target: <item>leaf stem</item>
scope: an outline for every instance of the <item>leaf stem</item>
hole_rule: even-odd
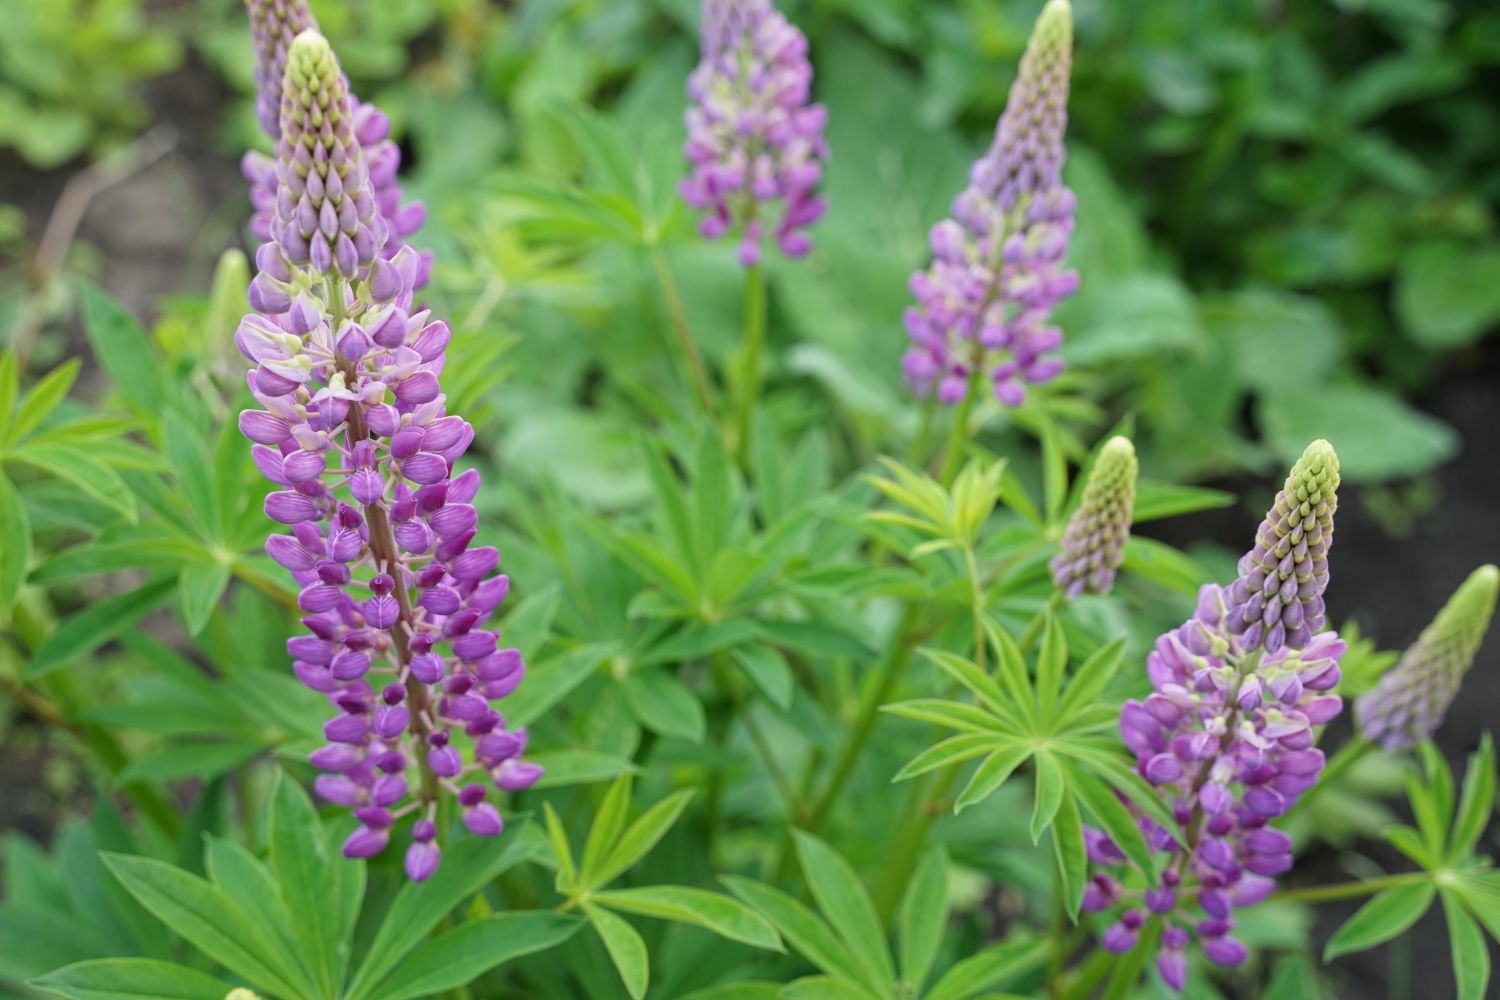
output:
[[[978,375],[978,365],[971,374],[964,396],[956,412],[944,450],[939,482],[945,489],[951,485],[961,466],[970,436],[969,425],[977,393]]]
[[[1392,874],[1372,879],[1280,890],[1270,896],[1269,901],[1314,903],[1349,899],[1374,894],[1387,889],[1416,884],[1433,879],[1433,872],[1422,871]]]
[[[692,332],[686,309],[670,263],[661,248],[657,246],[650,251],[651,262],[664,298],[682,357],[689,373],[701,406],[711,419],[717,419],[713,392],[707,369]]]
[[[885,658],[880,665],[876,683],[862,704],[853,731],[842,749],[827,787],[811,808],[808,819],[808,830],[815,833],[822,827],[832,806],[839,798],[873,733],[880,709],[889,697],[910,656],[912,648],[919,638],[913,631],[919,614],[917,605],[908,604],[894,632]]]
[[[745,309],[743,338],[731,367],[731,391],[733,402],[732,450],[743,466],[749,455],[749,442],[752,412],[761,390],[763,358],[765,350],[767,297],[764,267],[757,264],[745,269]]]

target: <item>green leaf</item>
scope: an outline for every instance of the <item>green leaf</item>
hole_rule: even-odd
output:
[[[19,372],[14,347],[7,347],[0,355],[0,423],[9,423],[19,389]]]
[[[1070,919],[1077,922],[1087,878],[1088,861],[1081,820],[1075,798],[1070,795],[1064,795],[1052,826],[1055,858],[1060,876],[1064,907]]]
[[[1490,975],[1490,959],[1484,935],[1476,921],[1462,906],[1456,894],[1444,890],[1440,897],[1447,925],[1452,963],[1457,990],[1456,1000],[1485,1000]]]
[[[621,978],[633,1000],[640,1000],[645,994],[649,978],[649,961],[646,946],[639,934],[628,922],[599,906],[584,901],[582,908],[604,945]]]
[[[630,913],[704,927],[726,938],[742,942],[758,948],[777,951],[783,951],[779,935],[757,912],[738,900],[719,894],[699,889],[679,886],[653,886],[593,893],[591,899],[597,904]]]
[[[547,950],[566,942],[584,923],[574,916],[543,911],[495,913],[475,919],[422,944],[385,977],[371,1000],[410,1000],[414,998],[434,996],[470,983],[485,972],[515,958]]]
[[[1002,736],[1007,735],[1007,730],[1000,721],[982,709],[962,703],[936,699],[915,699],[882,706],[881,710],[888,713],[970,732],[979,732]]]
[[[532,787],[536,789],[554,788],[610,780],[627,773],[635,773],[639,770],[628,758],[592,751],[565,748],[528,754],[529,759],[543,767],[544,774]]]
[[[947,927],[948,915],[948,858],[940,848],[928,854],[915,871],[902,903],[898,921],[901,979],[914,995],[920,995]]]
[[[23,500],[4,472],[0,470],[0,620],[7,618],[17,599],[26,576],[31,555],[31,530],[29,518]]]
[[[86,961],[62,968],[31,981],[31,985],[73,1000],[223,1000],[231,987],[223,982],[197,970],[167,962],[141,958],[112,958]]]
[[[1048,955],[1048,943],[1044,940],[1004,941],[954,965],[938,981],[924,1000],[966,1000],[1010,977],[1019,975],[1041,964]]]
[[[1371,482],[1416,475],[1438,466],[1458,453],[1459,440],[1452,428],[1380,390],[1354,385],[1321,385],[1316,392],[1286,390],[1265,394],[1257,410],[1258,422],[1272,450],[1288,465],[1295,461],[1308,441],[1321,437],[1329,439],[1338,450],[1341,472],[1346,482]]]
[[[1091,655],[1079,669],[1067,685],[1057,716],[1061,720],[1068,720],[1078,713],[1094,705],[1099,695],[1115,675],[1122,661],[1126,637],[1120,636]]]
[[[580,646],[543,662],[533,668],[528,664],[528,683],[524,684],[506,699],[506,719],[511,726],[526,725],[543,716],[550,707],[563,698],[594,673],[599,665],[617,650],[618,646],[613,641]]]
[[[860,983],[837,977],[821,976],[812,976],[798,979],[784,987],[780,995],[785,1000],[876,1000],[876,995]]]
[[[294,933],[302,948],[304,964],[310,970],[322,996],[334,998],[341,980],[339,955],[342,924],[335,866],[349,863],[332,855],[316,810],[300,785],[280,771],[271,797],[269,823],[270,863],[284,897]]]
[[[171,929],[210,958],[257,987],[288,996],[297,996],[302,992],[293,984],[301,978],[275,957],[275,946],[222,889],[175,866],[154,859],[104,852],[103,859],[122,885],[147,909]]]
[[[544,803],[544,816],[547,838],[558,866],[556,887],[559,892],[568,892],[575,888],[577,881],[577,872],[571,847],[568,840],[565,828],[551,803]]]
[[[47,418],[66,396],[75,381],[82,363],[77,359],[72,359],[58,367],[44,377],[21,398],[19,409],[14,418],[0,435],[0,448],[21,440]]]
[[[791,706],[794,687],[794,679],[789,665],[780,651],[771,646],[760,644],[749,644],[737,647],[731,653],[732,658],[761,693],[776,706],[784,710]]]
[[[1044,723],[1050,723],[1054,718],[1054,710],[1061,696],[1068,654],[1066,642],[1058,617],[1044,610],[1045,622],[1041,647],[1037,661],[1035,687],[1039,714]]]
[[[196,776],[206,781],[221,775],[266,749],[265,743],[230,740],[170,745],[151,753],[134,758],[115,779],[122,783],[141,781],[173,781]]]
[[[820,969],[830,974],[857,981],[863,978],[859,967],[844,945],[834,935],[827,924],[802,903],[773,887],[751,880],[734,876],[725,876],[722,880],[732,892],[757,910],[770,921],[790,945]]]
[[[1032,754],[1032,748],[1020,744],[1001,748],[992,753],[978,766],[967,784],[954,803],[955,814],[987,798],[997,790],[1008,779],[1018,766]]]
[[[70,484],[86,496],[120,513],[133,524],[137,521],[138,511],[136,497],[116,471],[81,447],[36,441],[32,441],[4,454],[5,458],[29,465]]]
[[[174,409],[167,409],[160,415],[165,453],[174,473],[179,494],[186,502],[188,509],[207,536],[211,538],[222,538],[224,529],[219,518],[219,507],[215,496],[207,445],[196,427]]]
[[[892,781],[897,782],[917,776],[948,764],[955,764],[1008,745],[1009,741],[987,734],[965,733],[945,739],[918,754],[893,777]]]
[[[277,957],[286,967],[299,972],[299,981],[309,993],[313,992],[308,970],[301,962],[299,945],[280,889],[267,865],[255,857],[240,844],[209,835],[205,839],[205,862],[208,875],[212,882],[238,903],[248,918],[258,926],[269,929],[274,933]]]
[[[184,566],[180,572],[178,581],[179,601],[184,626],[190,635],[195,636],[202,632],[227,587],[231,574],[230,566],[215,562],[211,563],[195,563]]]
[[[421,883],[405,882],[385,916],[346,995],[349,1000],[365,1000],[386,983],[391,972],[453,910],[505,871],[530,857],[534,849],[533,842],[523,835],[523,829],[510,829],[497,838],[464,837],[445,851],[442,863],[432,877]]]
[[[600,884],[595,875],[600,870],[608,852],[615,846],[624,830],[630,812],[632,784],[629,774],[618,777],[611,785],[596,812],[585,846],[581,863],[580,880],[582,887],[591,888]]]
[[[1409,248],[1402,255],[1397,266],[1395,286],[1395,310],[1407,334],[1420,345],[1433,349],[1450,349],[1466,345],[1493,328],[1500,317],[1500,286],[1492,278],[1500,269],[1500,248],[1492,245],[1478,248],[1451,242],[1423,242]]]
[[[163,402],[169,398],[160,376],[162,366],[143,328],[118,302],[91,284],[84,284],[82,292],[84,328],[96,356],[116,388],[134,410],[141,414],[154,416],[160,412]]]
[[[674,793],[645,812],[630,826],[619,840],[599,871],[597,885],[605,885],[633,866],[650,851],[674,824],[694,793],[694,789],[683,789]]]
[[[1194,595],[1209,575],[1197,561],[1176,549],[1153,539],[1133,535],[1127,540],[1121,569],[1137,575],[1183,594]]]
[[[630,673],[623,681],[625,697],[634,715],[647,728],[664,736],[679,738],[696,743],[702,742],[706,726],[706,721],[702,705],[688,688],[663,668],[647,668]]]
[[[1468,759],[1457,815],[1450,838],[1447,859],[1452,864],[1462,863],[1472,853],[1492,814],[1496,787],[1496,766],[1493,740],[1489,733],[1484,733],[1479,749]]]
[[[825,917],[847,944],[850,952],[866,972],[865,981],[884,993],[894,982],[895,974],[882,926],[867,891],[848,862],[823,841],[805,832],[795,831],[797,851],[805,878]]]
[[[1066,778],[1061,765],[1055,754],[1049,751],[1039,750],[1033,754],[1034,782],[1034,807],[1029,829],[1034,844],[1039,842],[1041,835],[1057,814],[1065,797],[1066,787]]]
[[[1222,491],[1192,486],[1183,486],[1150,479],[1139,479],[1131,522],[1138,524],[1201,511],[1226,507],[1234,503],[1236,498],[1233,494]]]
[[[1428,909],[1435,894],[1435,886],[1429,880],[1420,883],[1386,889],[1374,896],[1343,924],[1328,942],[1324,952],[1324,962],[1330,961],[1342,955],[1367,949],[1398,936],[1415,923]]]
[[[691,992],[680,1000],[782,1000],[784,986],[780,983],[757,981],[744,981],[713,986]]]
[[[166,600],[175,588],[175,579],[165,577],[155,579],[133,591],[112,596],[96,603],[65,621],[40,646],[26,671],[26,679],[31,680],[51,672],[93,652],[128,629]]]
[[[972,662],[954,654],[940,650],[923,648],[920,653],[964,686],[987,708],[1018,726],[1020,722],[1011,705],[1011,701],[992,678]]]
[[[1094,777],[1070,760],[1064,762],[1070,789],[1131,862],[1142,872],[1152,877],[1155,872],[1153,853],[1140,830],[1137,820],[1120,800],[1112,787]]]

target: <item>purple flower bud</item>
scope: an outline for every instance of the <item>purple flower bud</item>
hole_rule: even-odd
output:
[[[1071,598],[1083,593],[1106,594],[1112,586],[1116,571],[1124,559],[1124,547],[1130,532],[1138,467],[1134,447],[1127,438],[1115,436],[1104,445],[1089,475],[1081,503],[1070,519],[1061,543],[1061,550],[1049,563],[1056,586]]]

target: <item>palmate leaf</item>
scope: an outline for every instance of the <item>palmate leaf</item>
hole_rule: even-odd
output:
[[[955,800],[953,809],[956,813],[987,798],[1002,786],[1021,764],[1032,755],[1032,748],[1014,743],[1007,743],[989,755],[975,770],[968,783]]]
[[[779,935],[757,912],[735,899],[705,890],[680,886],[650,886],[636,888],[595,892],[590,898],[598,905],[629,913],[703,927],[723,937],[768,950],[783,951]]]
[[[864,980],[884,992],[894,985],[895,974],[881,924],[869,895],[848,862],[824,842],[809,834],[799,831],[795,834],[797,852],[804,876],[822,912],[845,943],[864,973]]]
[[[793,948],[821,970],[833,976],[858,982],[862,979],[860,966],[824,920],[803,904],[780,890],[756,881],[735,876],[724,876],[722,880],[735,895],[761,913]]]
[[[1417,884],[1398,886],[1384,890],[1373,897],[1340,927],[1327,944],[1324,951],[1324,962],[1329,961],[1341,955],[1364,950],[1396,937],[1415,923],[1428,909],[1437,893],[1433,882],[1422,882]]]
[[[30,985],[72,1000],[208,1000],[223,1000],[232,987],[223,981],[196,970],[164,961],[138,958],[114,958],[87,961],[67,966],[33,980]]]
[[[948,860],[945,852],[939,849],[928,854],[917,867],[905,893],[898,917],[900,970],[902,983],[913,995],[920,995],[933,965],[949,916],[948,889]]]
[[[405,882],[386,914],[348,990],[346,1000],[369,1000],[386,981],[388,977],[443,919],[499,875],[534,855],[535,841],[525,836],[525,824],[512,821],[508,829],[498,838],[463,837],[447,849],[436,873],[423,883]]]
[[[590,902],[584,902],[581,909],[602,941],[632,1000],[642,1000],[649,981],[649,956],[643,939],[627,921],[605,909]]]
[[[485,972],[515,958],[549,949],[563,943],[583,926],[583,921],[575,916],[547,911],[527,911],[494,914],[474,919],[421,944],[381,981],[371,1000],[408,1000],[436,995],[468,984]]]
[[[968,1000],[1012,977],[1022,974],[1035,968],[1045,961],[1048,953],[1048,942],[1044,939],[1023,939],[994,945],[954,965],[937,981],[924,1000]]]

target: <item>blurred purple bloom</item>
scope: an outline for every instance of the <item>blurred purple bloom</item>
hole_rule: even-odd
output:
[[[740,234],[739,262],[750,267],[760,260],[762,240],[773,225],[776,243],[787,256],[801,257],[813,246],[806,230],[823,215],[825,202],[815,194],[829,152],[823,135],[827,112],[822,105],[809,104],[812,75],[805,36],[776,10],[769,0],[703,0],[700,62],[688,79],[687,90],[691,102],[684,116],[687,134],[684,150],[692,172],[681,184],[681,194],[689,206],[707,213],[698,226],[703,237],[714,240],[736,229]],[[781,202],[781,217],[773,223],[768,213],[775,202]]]
[[[1500,568],[1490,564],[1474,570],[1375,689],[1358,700],[1354,709],[1363,736],[1389,750],[1404,749],[1432,736],[1452,704],[1487,632],[1500,587]]]
[[[989,151],[971,167],[969,185],[952,203],[952,217],[933,226],[929,239],[934,259],[928,268],[913,273],[909,286],[918,303],[903,316],[912,345],[903,357],[903,371],[917,394],[951,405],[965,398],[972,379],[986,378],[1000,403],[1015,407],[1024,401],[1027,384],[1043,383],[1059,374],[1063,363],[1052,354],[1061,344],[1061,331],[1047,323],[1052,308],[1076,289],[1078,276],[1062,267],[1073,225],[1075,198],[1061,180],[1072,46],[1071,9],[1067,0],[1049,0],[1036,24]]]

